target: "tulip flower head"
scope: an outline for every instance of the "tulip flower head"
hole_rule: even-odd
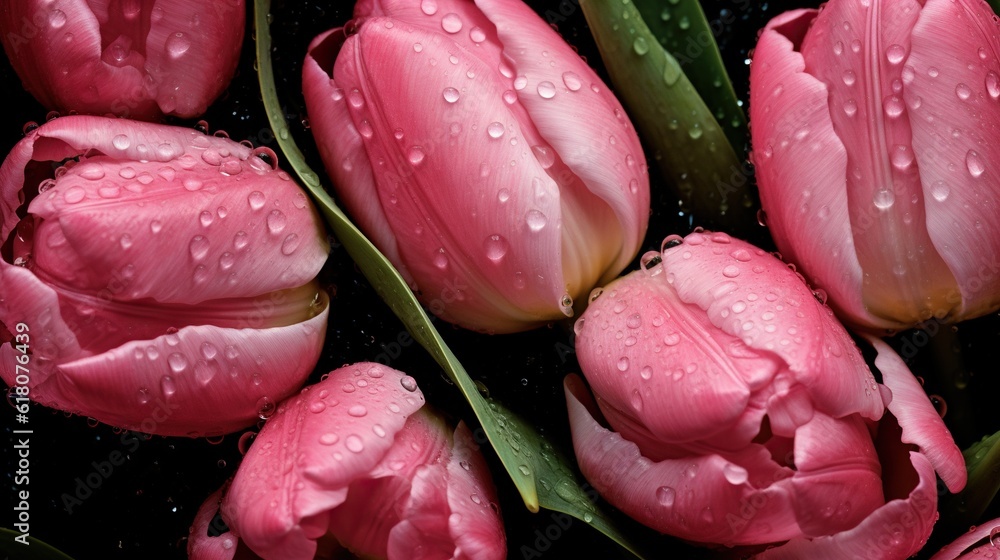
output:
[[[936,518],[936,470],[953,492],[965,486],[964,459],[926,395],[900,359],[883,343],[875,339],[883,385],[876,382],[850,337],[799,277],[779,260],[750,245],[720,233],[696,232],[683,239],[673,235],[665,244],[661,262],[610,283],[577,322],[576,352],[597,404],[578,377],[567,378],[566,389],[574,445],[583,473],[609,502],[653,529],[692,541],[730,545],[788,544],[765,551],[759,558],[905,558],[921,548]]]
[[[496,506],[496,495],[484,460],[464,423],[453,431],[424,406],[424,398],[414,379],[396,370],[374,363],[360,363],[330,372],[322,381],[281,404],[255,439],[220,503],[219,492],[206,501],[193,526],[188,552],[193,560],[231,560],[237,540],[265,560],[308,560],[342,546],[359,557],[395,560],[450,558],[457,560],[497,560],[507,557],[503,528]],[[207,532],[215,511],[220,512],[225,531]]]
[[[994,137],[1000,121],[1000,43],[996,18],[988,4],[980,0],[929,0],[923,4],[900,0],[863,2],[831,0],[821,10],[788,11],[770,22],[760,37],[751,66],[751,120],[757,179],[768,224],[783,255],[797,264],[812,283],[828,291],[831,306],[846,322],[871,330],[908,328],[931,317],[954,322],[1000,309],[1000,152]]]
[[[100,2],[85,0],[24,0],[6,3],[0,14],[0,39],[9,59],[25,87],[40,103],[53,110],[102,115],[109,114],[143,120],[156,120],[166,114],[187,118],[201,115],[228,85],[235,71],[243,38],[245,13],[244,0],[214,0],[210,2],[191,2],[183,0]]]
[[[616,99],[583,60],[529,8],[518,0],[440,0],[435,2],[359,1],[353,23],[315,38],[304,63],[303,88],[316,142],[340,197],[365,232],[395,265],[434,314],[462,326],[491,333],[525,330],[572,314],[573,302],[597,284],[614,278],[636,254],[647,227],[649,208],[648,176],[639,139]]]
[[[260,407],[269,408],[299,387],[315,365],[323,343],[328,311],[327,297],[314,280],[326,258],[329,247],[318,215],[304,194],[276,164],[275,154],[193,130],[100,117],[66,116],[34,129],[16,146],[0,168],[0,287],[0,375],[8,385],[23,387],[36,402],[124,428],[165,435],[214,435],[233,431],[256,421]]]

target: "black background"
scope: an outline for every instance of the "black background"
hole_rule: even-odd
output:
[[[78,559],[186,558],[187,531],[202,501],[235,472],[241,458],[237,443],[242,432],[226,436],[221,442],[155,436],[137,443],[125,443],[113,428],[35,406],[31,414],[31,534]],[[491,395],[528,419],[571,455],[561,381],[566,374],[578,370],[572,351],[572,331],[564,324],[528,333],[493,337],[466,332],[435,322],[468,371],[488,388]],[[909,362],[915,373],[925,378],[928,393],[944,395],[948,421],[962,447],[1000,428],[996,411],[999,375],[992,353],[1000,338],[1000,320],[994,314],[926,338],[915,330],[897,335],[892,341],[899,349],[909,343],[921,348]],[[339,365],[374,359],[403,334],[403,327],[373,291],[340,246],[335,248],[321,278],[333,296],[325,353],[310,382]],[[300,88],[301,61],[310,38],[351,18],[349,1],[333,0],[326,2],[273,2],[273,55],[279,94],[294,136],[315,170],[323,170],[314,150]],[[538,539],[553,523],[549,513],[530,514],[488,448],[484,450],[494,470],[506,525],[510,558],[526,558],[522,547],[536,549],[543,558],[627,558],[631,556],[580,522],[575,522],[550,543]],[[223,129],[235,140],[248,139],[277,150],[260,101],[253,57],[252,6],[248,6],[245,43],[237,76],[205,117],[212,131]],[[738,95],[747,101],[747,57],[760,27],[780,11],[800,6],[787,2],[758,3],[747,0],[706,0],[703,4],[709,19],[736,16],[718,38]],[[416,376],[429,401],[454,420],[472,421],[470,410],[436,365],[418,345],[403,346],[390,365]],[[0,116],[0,147],[5,153],[19,140],[26,122],[44,120],[48,111],[22,91],[5,58],[0,61],[0,75],[8,100]],[[676,198],[652,168],[652,214],[649,231],[641,252],[658,248],[665,235],[685,234],[698,224],[697,216],[678,215]],[[535,0],[528,3],[549,20],[608,81],[580,9],[568,1]],[[62,496],[76,492],[77,480],[95,471],[91,463],[105,461],[115,450],[128,456],[71,514],[64,510]],[[708,555],[706,551],[638,529],[635,536],[660,558],[685,558]],[[2,453],[6,489],[0,503],[13,503],[13,410],[0,413],[6,436]],[[768,250],[774,250],[764,227],[752,241]],[[0,526],[11,527],[16,519],[7,507],[0,514]],[[934,550],[956,534],[935,535],[927,550]],[[965,365],[959,365],[957,350],[961,351]],[[172,121],[190,127],[195,121]]]

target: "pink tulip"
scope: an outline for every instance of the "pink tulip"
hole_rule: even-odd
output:
[[[281,404],[259,433],[220,503],[216,494],[200,510],[188,546],[192,560],[231,559],[237,540],[265,560],[313,559],[318,546],[328,555],[330,546],[342,546],[361,558],[487,560],[506,558],[504,534],[490,473],[467,427],[463,423],[452,433],[440,418],[423,406],[425,400],[412,377],[377,363],[361,363],[331,371],[319,384],[303,389],[300,395]],[[211,537],[206,529],[216,510],[229,531]]]
[[[27,134],[0,166],[0,342],[0,377],[18,393],[44,405],[92,417],[111,425],[164,435],[213,435],[234,431],[256,420],[259,408],[293,393],[312,371],[323,345],[328,311],[327,297],[313,280],[327,258],[328,246],[319,217],[303,193],[277,165],[273,153],[188,129],[99,117],[60,117]]]
[[[646,231],[649,209],[648,175],[639,139],[616,99],[584,61],[532,10],[518,0],[362,1],[356,5],[354,22],[321,35],[312,41],[303,69],[303,88],[317,145],[340,197],[363,229],[403,275],[434,314],[465,327],[488,332],[519,332],[572,314],[573,301],[587,294],[596,283],[612,280],[636,254]]]
[[[49,109],[94,114],[112,114],[145,120],[155,120],[166,114],[187,118],[201,115],[227,86],[235,71],[243,38],[245,11],[243,0],[214,0],[210,2],[186,0],[133,1],[113,2],[106,0],[21,0],[5,3],[0,12],[0,37],[8,57],[27,90]]]
[[[756,171],[764,210],[777,245],[788,260],[797,264],[813,284],[828,291],[831,306],[844,320],[867,329],[904,329],[932,317],[955,322],[989,313],[1000,307],[1000,146],[993,140],[1000,121],[1000,40],[992,9],[982,0],[874,0],[870,2],[831,0],[820,10],[800,10],[781,15],[768,23],[755,50],[751,72],[751,115]]]
[[[963,457],[919,384],[888,345],[874,338],[883,384],[876,382],[850,337],[800,279],[779,260],[750,245],[720,233],[705,232],[667,239],[660,263],[610,283],[577,322],[576,347],[580,365],[596,398],[596,406],[579,377],[567,378],[566,391],[575,450],[583,473],[608,501],[646,526],[690,541],[736,545],[786,544],[763,552],[758,558],[820,559],[851,558],[903,559],[920,549],[936,518],[936,470],[953,492],[963,488],[966,478]]]
[[[992,560],[1000,558],[1000,523],[1000,519],[995,519],[976,527],[971,527],[969,531],[941,550],[930,559],[932,560]]]

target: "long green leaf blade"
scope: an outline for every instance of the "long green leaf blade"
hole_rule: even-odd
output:
[[[19,560],[73,560],[71,557],[38,539],[28,536],[23,536],[28,544],[24,544],[14,539],[22,537],[22,533],[0,526],[0,551],[6,558],[15,558]]]
[[[584,521],[640,558],[636,550],[616,528],[608,517],[592,505],[582,485],[577,482],[571,470],[536,431],[496,402],[487,402],[480,394],[476,385],[434,327],[413,293],[385,256],[360,232],[322,187],[317,174],[307,165],[303,155],[290,135],[278,101],[270,56],[271,42],[267,18],[270,8],[270,0],[255,0],[256,50],[261,91],[269,121],[280,147],[293,169],[313,196],[334,233],[378,293],[405,325],[413,337],[428,351],[454,382],[471,406],[486,435],[530,511],[536,512],[542,507],[566,513]],[[542,479],[558,492],[537,486]]]
[[[624,102],[633,121],[666,178],[676,187],[684,209],[694,213],[697,225],[727,231],[739,237],[748,237],[757,230],[755,207],[749,188],[749,171],[740,155],[733,147],[722,128],[684,73],[678,60],[663,48],[644,23],[635,5],[604,0],[581,0],[581,5],[618,95]]]
[[[678,61],[684,72],[722,127],[737,153],[743,153],[747,140],[747,124],[745,115],[726,70],[715,38],[717,32],[713,30],[698,0],[633,0],[647,26],[653,35]]]

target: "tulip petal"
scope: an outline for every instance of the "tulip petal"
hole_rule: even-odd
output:
[[[498,511],[494,507],[497,502],[497,496],[488,465],[474,440],[471,432],[466,424],[460,423],[455,431],[451,459],[448,464],[448,504],[452,513],[449,519],[449,532],[455,543],[456,554],[460,560],[500,560],[506,557],[506,541],[503,522]],[[478,502],[472,496],[479,496]]]
[[[974,527],[937,552],[930,560],[954,560],[958,559],[969,560],[983,558],[994,558],[1000,555],[1000,546],[995,545],[993,539],[994,533],[1000,525],[1000,518],[980,524],[978,527]]]
[[[222,499],[223,489],[221,488],[208,497],[198,510],[189,532],[187,551],[189,560],[233,560],[236,554],[239,536],[231,530],[220,531],[221,527],[216,527],[213,522],[217,519],[221,521],[219,514],[219,507]]]
[[[925,392],[897,353],[889,346],[878,338],[866,336],[878,353],[874,363],[883,376],[883,382],[891,391],[892,399],[887,406],[902,428],[902,442],[917,445],[952,492],[957,493],[966,485],[967,475],[964,458],[940,416],[934,408]]]
[[[771,464],[771,470],[754,469],[749,477],[748,470],[715,454],[654,462],[643,456],[635,444],[600,426],[594,419],[593,402],[579,377],[571,375],[564,382],[575,451],[583,473],[601,495],[632,518],[659,531],[695,541],[728,544],[757,544],[785,540],[799,534],[787,485],[782,479],[787,479],[790,473],[774,467],[763,447],[751,449],[741,457],[748,465]]]
[[[362,230],[396,267],[409,285],[413,285],[413,279],[401,257],[395,236],[387,219],[378,196],[371,196],[376,190],[373,173],[362,138],[351,121],[345,92],[331,76],[336,58],[345,39],[343,28],[338,28],[319,35],[310,43],[303,66],[303,95],[309,108],[315,108],[310,112],[311,128],[327,172],[335,185],[351,185],[339,190],[338,194]]]
[[[581,192],[566,192],[563,196],[572,195],[580,207],[589,208],[603,204],[610,206],[619,224],[618,228],[604,228],[623,234],[616,258],[601,276],[601,283],[612,279],[630,262],[641,245],[648,224],[649,186],[643,152],[636,133],[620,104],[589,66],[525,3],[492,0],[476,0],[476,4],[496,27],[498,37],[518,76],[514,83],[519,101],[527,111],[540,135],[579,181],[575,185],[578,190],[585,186],[594,197],[589,197]],[[549,54],[539,59],[538,53]]]
[[[930,250],[931,242],[925,227],[925,206],[920,204],[922,169],[915,165],[910,122],[902,95],[904,61],[910,50],[910,33],[922,10],[920,1],[896,0],[859,7],[848,2],[834,2],[819,14],[801,46],[807,72],[824,82],[829,90],[829,109],[834,127],[847,152],[846,192],[857,257],[864,272],[861,295],[865,307],[874,315],[908,324],[925,320],[953,305],[949,295],[955,291],[955,280],[937,251]]]
[[[208,106],[227,87],[239,61],[239,55],[243,42],[244,23],[246,11],[243,0],[215,0],[207,3],[201,0],[173,0],[169,9],[161,9],[151,16],[155,18],[146,37],[146,60],[145,69],[155,85],[155,99],[162,112],[184,118],[195,117],[205,112]]]
[[[829,309],[816,300],[808,286],[782,262],[745,242],[721,233],[691,233],[681,244],[663,250],[663,273],[659,276],[672,286],[681,301],[701,308],[715,327],[740,340],[756,352],[772,354],[780,358],[794,375],[789,384],[799,383],[806,388],[811,401],[819,411],[838,419],[856,412],[873,421],[880,418],[884,409],[875,381],[854,343]]]
[[[1000,148],[995,141],[995,132],[1000,120],[1000,41],[992,9],[987,3],[970,1],[928,0],[921,10],[920,18],[913,30],[912,49],[904,76],[906,101],[910,108],[914,150],[920,167],[924,203],[927,207],[926,226],[933,245],[957,280],[957,293],[952,293],[936,314],[951,319],[976,317],[1000,308],[1000,237],[996,233],[1000,225],[1000,172],[996,163],[1000,161]]]
[[[378,364],[357,364],[333,371],[326,379],[304,391],[302,395],[281,405],[259,434],[237,473],[223,504],[223,514],[250,548],[264,556],[272,555],[290,559],[311,559],[316,549],[315,539],[325,533],[327,512],[345,502],[350,483],[368,474],[385,456],[409,417],[424,404],[423,394],[402,373]],[[382,429],[382,435],[377,434],[376,425]]]
[[[937,517],[936,507],[937,503],[936,482],[933,465],[922,454],[911,451],[910,459],[919,476],[919,482],[906,499],[894,499],[873,512],[852,529],[832,535],[812,539],[796,538],[781,546],[766,550],[756,556],[761,560],[798,560],[804,558],[815,560],[838,560],[846,558],[896,559],[902,560],[917,552],[927,540]]]
[[[860,417],[855,415],[838,420],[818,413],[812,420],[798,429],[795,435],[795,460],[796,474],[789,480],[793,489],[796,518],[803,534],[808,537],[828,535],[853,528],[871,513],[884,504],[879,459],[867,427]]]
[[[347,94],[354,126],[371,137],[365,144],[370,161],[385,161],[385,168],[376,170],[377,192],[407,269],[424,283],[417,287],[433,312],[462,325],[500,332],[521,329],[561,317],[558,305],[567,287],[561,273],[553,273],[552,262],[561,262],[560,192],[531,152],[530,130],[524,130],[502,99],[503,89],[489,75],[494,72],[440,33],[431,34],[418,29],[403,35],[376,17],[365,22],[357,33],[345,42],[334,69],[334,78]],[[450,64],[450,56],[459,62],[448,72],[413,70],[439,64]],[[472,167],[453,165],[456,158],[475,163]]]
[[[31,380],[32,397],[43,404],[89,416],[108,424],[147,433],[167,435],[209,436],[232,432],[254,422],[265,398],[275,403],[291,393],[303,383],[318,359],[325,330],[329,307],[325,300],[323,311],[304,323],[267,329],[230,329],[202,325],[185,327],[176,332],[145,341],[132,341],[104,353],[57,365],[48,380]]]
[[[299,188],[282,172],[275,171],[242,144],[185,129],[95,117],[62,117],[35,130],[5,161],[0,173],[3,192],[21,190],[25,167],[32,161],[60,160],[67,157],[101,153],[71,167],[57,179],[56,185],[35,198],[28,208],[36,217],[36,239],[48,249],[36,254],[35,265],[45,280],[120,300],[151,298],[160,302],[195,303],[217,298],[251,296],[304,284],[318,273],[328,251],[318,215]],[[184,281],[178,281],[178,271],[188,271]]]
[[[729,344],[740,344],[739,339],[723,334],[722,341],[700,309],[682,301],[662,275],[649,277],[643,272],[634,272],[608,285],[575,326],[578,360],[599,399],[601,408],[613,427],[631,441],[637,442],[645,455],[652,459],[661,459],[673,444],[702,440],[732,429],[732,424],[746,409],[751,393],[750,382],[757,388],[774,376],[774,364],[762,363],[758,371],[760,379],[746,379],[726,350]],[[760,420],[760,415],[738,431],[742,439],[734,448],[745,446],[756,434]]]
[[[766,26],[755,48],[751,70],[750,110],[756,174],[769,229],[785,259],[800,266],[814,285],[827,291],[830,303],[842,317],[855,324],[897,328],[903,325],[872,316],[861,303],[862,270],[856,255],[846,184],[848,157],[843,143],[834,131],[826,84],[806,72],[805,61],[797,49],[808,27],[816,17],[816,10],[798,10],[779,15]]]
[[[104,51],[101,25],[88,2],[71,0],[54,2],[46,9],[30,1],[14,4],[0,15],[0,29],[23,31],[26,21],[32,32],[1,33],[8,57],[28,91],[48,108],[96,114],[114,113],[121,116],[144,120],[157,119],[161,113],[148,94],[144,81],[143,56],[132,50],[133,42],[113,44],[109,39],[109,45],[123,49],[119,52]],[[56,45],[69,45],[58,50],[58,55],[51,54]]]

